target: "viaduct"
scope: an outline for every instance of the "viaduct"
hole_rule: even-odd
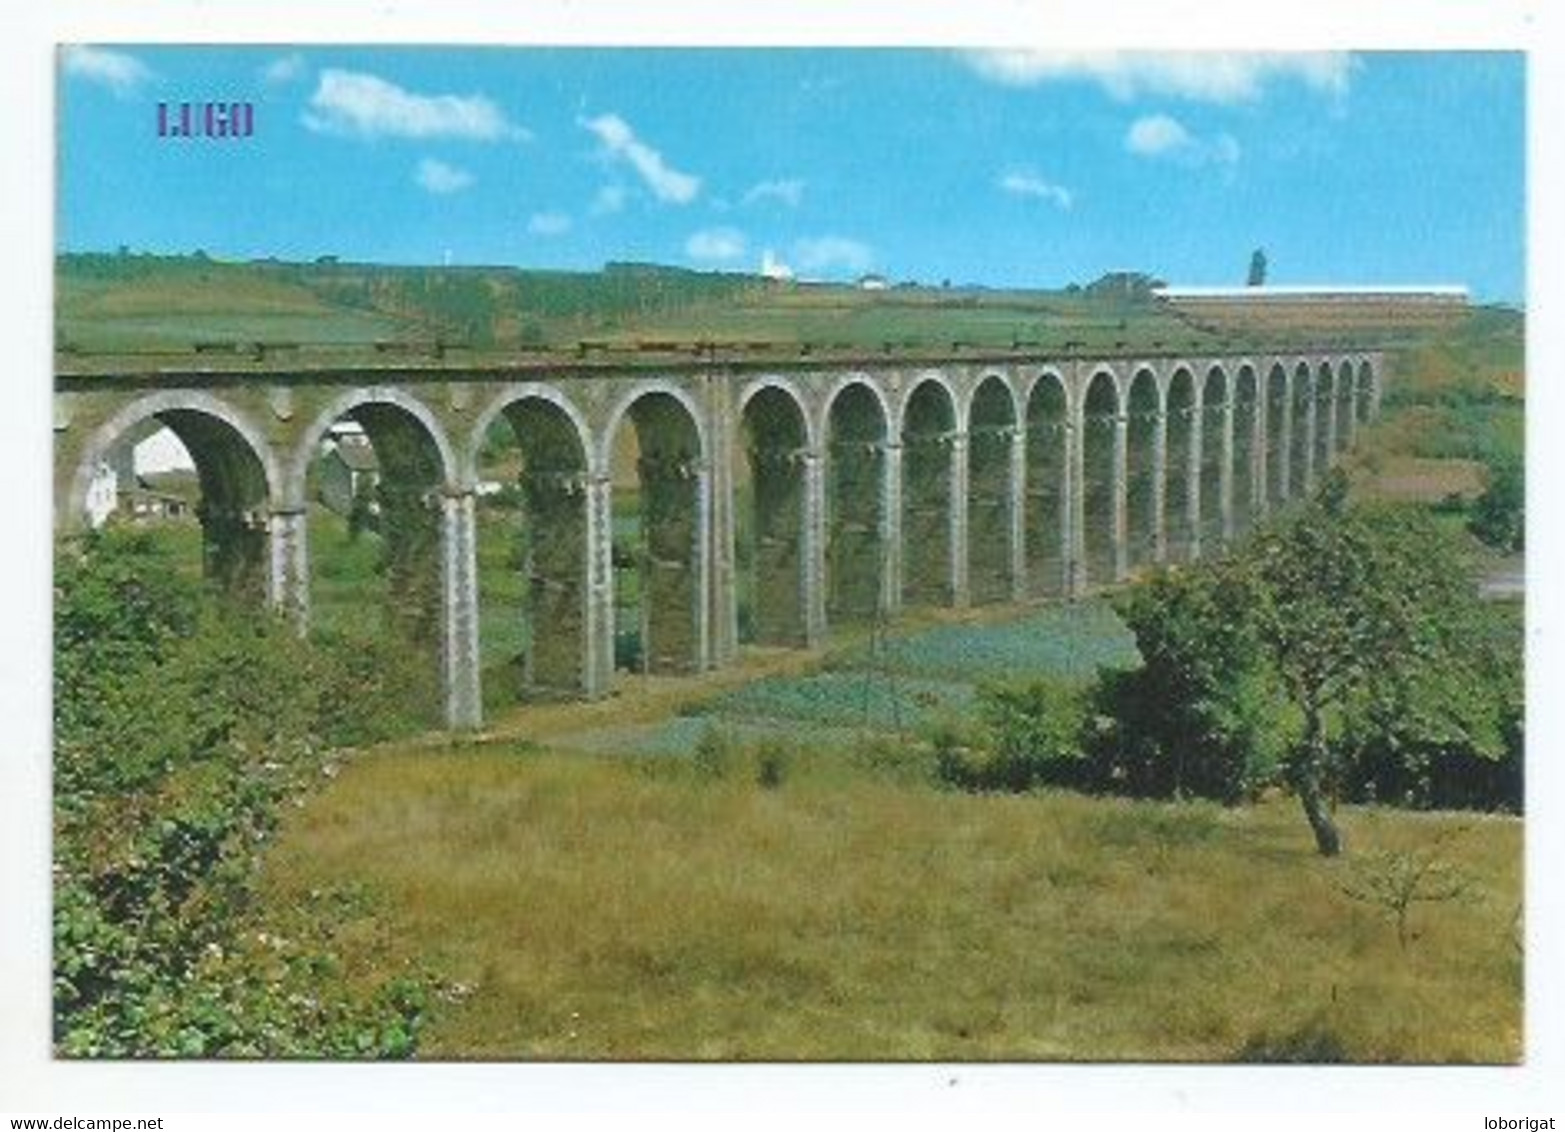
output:
[[[522,453],[521,519],[527,526],[524,614],[532,631],[520,664],[524,684],[544,692],[591,697],[608,693],[615,672],[615,585],[633,576],[640,590],[641,664],[647,672],[698,672],[730,663],[740,646],[742,591],[746,638],[771,645],[818,646],[834,625],[921,605],[957,606],[1079,594],[1155,563],[1192,560],[1305,492],[1379,408],[1383,355],[1337,348],[1253,355],[790,360],[690,358],[476,364],[449,357],[271,358],[259,346],[251,357],[190,357],[175,364],[59,358],[54,402],[56,529],[83,528],[89,483],[125,437],[156,419],[179,436],[198,468],[205,571],[219,584],[268,601],[310,624],[309,472],[332,425],[357,421],[376,448],[394,603],[440,665],[448,727],[482,725],[477,554],[481,447],[497,421],[513,429]],[[638,552],[615,556],[613,478],[616,437],[633,429],[641,515]]]

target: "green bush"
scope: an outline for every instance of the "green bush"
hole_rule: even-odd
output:
[[[1138,797],[1202,797],[1232,804],[1252,797],[1275,780],[1290,727],[1274,682],[1266,668],[1247,611],[1247,581],[1234,563],[1211,562],[1199,569],[1160,572],[1122,594],[1117,609],[1135,634],[1143,662],[1138,668],[1104,671],[1093,690],[1093,708],[1098,722],[1089,741],[1097,780],[1104,788]]]
[[[993,683],[981,686],[978,692],[978,729],[973,736],[951,728],[938,729],[934,736],[937,778],[944,783],[964,790],[1021,792],[1044,786],[1086,787],[1090,785],[1091,765],[1083,755],[1081,741],[1085,704],[1083,694],[1075,685],[1049,680],[1035,680],[1022,683]]]
[[[763,740],[754,755],[756,784],[763,789],[774,790],[782,786],[787,776],[793,760],[792,752],[779,740]]]
[[[698,778],[707,781],[719,781],[727,778],[733,769],[737,756],[734,740],[728,732],[715,724],[708,724],[699,736],[692,753],[692,764]]]
[[[284,925],[264,922],[254,900],[254,881],[283,803],[320,781],[329,767],[321,736],[359,737],[363,731],[342,721],[340,657],[316,649],[270,612],[235,608],[177,574],[152,537],[135,532],[100,535],[59,548],[56,580],[54,1028],[56,1048],[63,1056],[404,1056],[412,1051],[423,1006],[419,981],[393,981],[377,988],[348,989],[329,949],[330,920],[304,911]],[[391,705],[373,697],[356,709],[368,719]]]
[[[1512,456],[1493,459],[1487,466],[1485,488],[1472,506],[1468,526],[1469,531],[1484,544],[1503,553],[1515,553],[1523,550],[1525,543],[1525,473],[1522,461]]]

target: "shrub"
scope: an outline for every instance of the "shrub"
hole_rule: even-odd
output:
[[[1239,564],[1230,561],[1177,572],[1163,571],[1121,595],[1118,611],[1135,634],[1143,662],[1139,668],[1105,671],[1091,694],[1098,722],[1089,741],[1097,778],[1105,788],[1140,797],[1204,797],[1230,804],[1250,798],[1275,780],[1289,726],[1248,617],[1248,582]]]
[[[1491,460],[1486,469],[1486,486],[1472,506],[1468,530],[1485,545],[1505,553],[1517,553],[1525,547],[1525,473],[1521,459],[1512,457],[1502,457]]]
[[[139,533],[100,536],[60,547],[56,589],[54,1006],[56,1049],[65,1056],[404,1056],[412,1051],[423,1006],[418,981],[391,981],[372,991],[346,989],[329,948],[330,920],[302,913],[284,929],[260,919],[253,883],[283,802],[322,778],[325,755],[319,742],[324,714],[336,709],[332,663],[270,612],[238,610],[174,571],[151,537]],[[285,936],[295,942],[283,949],[253,943]],[[384,701],[371,699],[365,713],[385,709]]]
[[[717,781],[727,778],[732,770],[736,755],[735,745],[731,736],[715,724],[708,724],[703,730],[692,752],[692,764],[698,778],[708,781]]]
[[[756,782],[762,789],[775,790],[782,786],[792,762],[792,753],[778,740],[764,740],[755,752],[755,772]]]
[[[1323,1020],[1316,1017],[1290,1031],[1280,1034],[1264,1033],[1254,1036],[1235,1052],[1234,1060],[1238,1062],[1257,1063],[1335,1064],[1352,1061],[1344,1043],[1335,1031]]]
[[[951,728],[938,729],[934,737],[937,778],[942,782],[965,790],[1021,792],[1042,786],[1084,787],[1090,784],[1091,765],[1082,753],[1081,735],[1084,717],[1084,694],[1076,687],[1047,679],[1013,684],[994,683],[981,686],[978,693],[979,729],[973,737]]]

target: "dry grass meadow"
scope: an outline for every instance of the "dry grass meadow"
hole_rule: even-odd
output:
[[[1340,814],[1351,852],[1336,862],[1318,858],[1295,804],[1283,798],[1246,808],[1128,802],[1049,793],[1006,797],[961,795],[927,783],[913,751],[882,747],[843,757],[794,752],[767,786],[750,751],[721,760],[597,758],[498,743],[488,746],[390,748],[361,755],[291,815],[267,864],[266,899],[282,908],[321,891],[345,890],[353,909],[337,940],[351,978],[371,979],[413,963],[439,981],[419,1056],[437,1059],[1221,1061],[1255,1059],[1511,1063],[1522,1058],[1521,823],[1518,819],[1349,809]],[[1461,873],[1459,898],[1413,905],[1405,947],[1387,910],[1346,893],[1394,865],[1437,854]]]

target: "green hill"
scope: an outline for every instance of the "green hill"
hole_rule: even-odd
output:
[[[1396,309],[1362,312],[1338,326],[1270,314],[1216,324],[1192,317],[1148,293],[1093,287],[1043,291],[901,285],[873,291],[850,285],[779,282],[752,275],[700,272],[651,264],[611,263],[599,272],[542,271],[505,267],[422,267],[343,263],[327,258],[312,263],[215,261],[205,256],[75,253],[57,258],[56,343],[64,355],[175,354],[261,347],[354,350],[436,347],[511,355],[536,352],[589,357],[626,352],[768,357],[905,352],[1198,353],[1307,343],[1312,345],[1420,342],[1454,332],[1450,324],[1412,330]],[[1472,321],[1481,334],[1514,334],[1520,315],[1482,313],[1455,319],[1458,334]]]

